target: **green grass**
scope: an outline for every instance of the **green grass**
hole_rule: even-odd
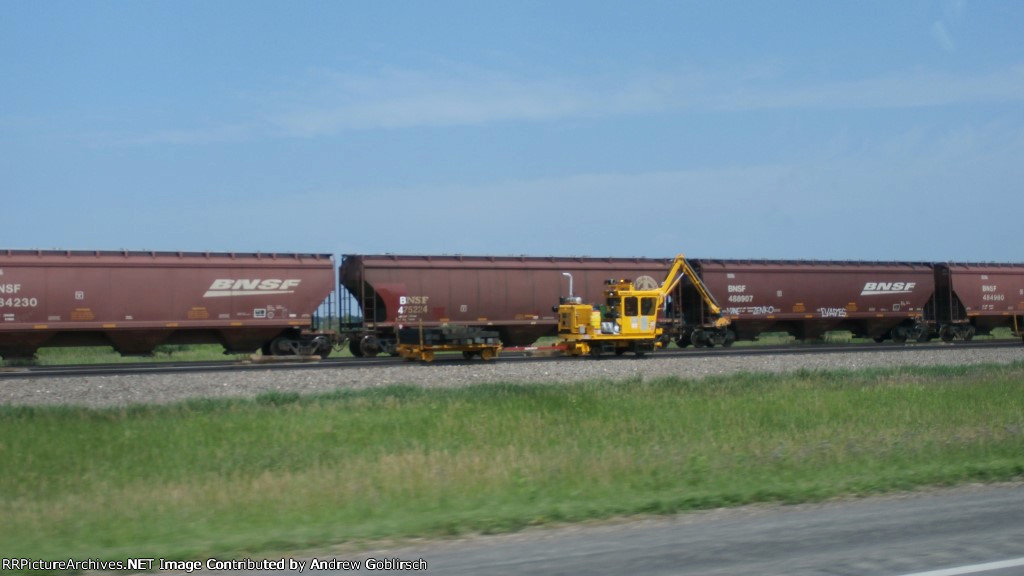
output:
[[[156,348],[151,356],[122,356],[111,347],[76,347],[64,348],[60,347],[40,348],[34,360],[13,360],[0,362],[0,366],[14,366],[37,365],[43,366],[64,365],[93,364],[152,363],[161,362],[190,362],[236,360],[248,360],[252,354],[238,354],[226,355],[222,346],[218,344],[189,344],[187,345],[163,345]],[[333,351],[332,357],[352,357],[346,344],[342,349]]]
[[[127,557],[202,558],[302,550],[348,542],[515,530],[529,525],[763,502],[796,502],[962,482],[1010,479],[1024,475],[1024,363],[1007,366],[922,368],[857,372],[801,372],[790,375],[749,374],[696,381],[667,379],[549,385],[505,384],[434,390],[408,386],[316,396],[276,393],[249,400],[198,400],[175,405],[100,410],[63,407],[0,407],[0,546],[9,557],[123,559]]]
[[[111,364],[201,361],[215,361],[229,359],[245,359],[250,355],[225,355],[222,345],[212,344],[208,345],[159,345],[150,356],[122,356],[111,347],[106,346],[86,347],[51,347],[39,349],[34,359],[22,359],[0,361],[0,366],[28,366],[35,365],[44,366],[86,364]]]

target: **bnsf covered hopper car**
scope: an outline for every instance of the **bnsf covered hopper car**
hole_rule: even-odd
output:
[[[122,354],[149,354],[158,344],[219,343],[229,352],[252,352],[261,348],[266,354],[330,353],[330,338],[309,332],[316,310],[334,290],[334,259],[327,254],[256,254],[83,251],[0,251],[0,357],[31,357],[39,347],[111,345]]]
[[[658,287],[671,264],[671,260],[600,258],[369,255],[344,255],[340,270],[340,282],[353,298],[341,300],[351,308],[342,310],[342,318],[362,317],[360,323],[348,327],[353,335],[349,346],[354,355],[361,356],[393,351],[395,330],[401,326],[436,326],[447,323],[484,326],[497,331],[504,346],[526,346],[543,336],[554,336],[557,330],[557,319],[552,307],[559,305],[559,297],[568,295],[570,278],[562,274],[571,274],[572,291],[584,301],[602,300],[606,280],[630,278],[642,286]]]
[[[847,330],[856,336],[904,341],[908,338],[922,340],[929,338],[931,328],[924,320],[925,308],[934,293],[932,264],[924,263],[836,262],[832,261],[752,261],[703,259],[695,264],[706,286],[717,297],[725,315],[733,320],[732,327],[739,339],[753,339],[763,332],[787,332],[799,339],[814,339],[822,337],[826,331]],[[698,295],[686,294],[684,302],[694,303],[689,310],[700,310]],[[693,343],[701,344],[698,337]]]
[[[936,264],[935,285],[935,298],[928,312],[934,320],[938,336],[947,342],[956,338],[970,339],[974,334],[989,334],[994,328],[1009,327],[1016,334],[1021,335],[1024,324],[1024,264]]]

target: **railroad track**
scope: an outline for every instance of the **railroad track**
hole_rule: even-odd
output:
[[[264,361],[239,360],[76,365],[0,367],[0,379],[49,378],[126,375],[158,375],[223,372],[317,370],[357,368],[372,366],[399,366],[409,363],[402,358],[386,356],[371,358],[331,358],[320,360],[299,359]],[[727,348],[671,348],[659,351],[642,359],[629,354],[619,357],[608,355],[598,359],[584,358],[572,359],[577,362],[643,361],[650,358],[666,357],[685,358],[776,356],[813,354],[834,354],[888,352],[912,352],[925,350],[974,349],[987,349],[1021,347],[1022,343],[1017,338],[948,343],[939,342],[895,344],[827,344],[764,346],[739,346]],[[503,351],[497,362],[544,362],[568,358],[547,350]],[[481,363],[479,359],[465,360],[459,355],[437,357],[436,365],[453,365]]]

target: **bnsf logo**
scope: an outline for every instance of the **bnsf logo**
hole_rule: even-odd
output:
[[[216,297],[256,295],[279,294],[294,293],[293,289],[299,285],[302,280],[296,279],[270,279],[218,279],[213,282],[203,298]]]
[[[861,295],[877,295],[896,294],[911,293],[917,285],[913,282],[867,282],[862,290]]]

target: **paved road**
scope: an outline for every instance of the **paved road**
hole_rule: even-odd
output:
[[[427,572],[360,569],[342,571],[346,574],[429,574],[463,576],[526,574],[544,576],[592,574],[599,575],[655,575],[660,576],[713,575],[948,576],[977,573],[986,576],[1024,576],[1024,484],[967,487],[903,495],[811,505],[751,507],[593,526],[537,530],[511,535],[431,543],[370,553],[317,555],[318,562],[339,559],[365,562],[367,558],[412,560],[424,559]],[[296,575],[298,571],[252,571],[251,575]],[[311,574],[309,557],[303,574]]]

